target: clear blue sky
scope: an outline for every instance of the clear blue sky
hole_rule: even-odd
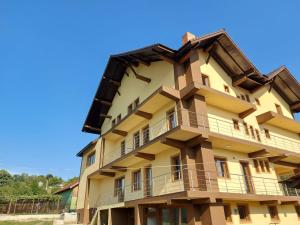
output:
[[[200,35],[223,28],[232,36],[234,40],[261,71],[266,73],[281,65],[286,65],[295,76],[300,80],[300,62],[299,1],[261,1],[219,0],[203,1],[199,0],[191,1],[162,0],[142,1],[84,1],[70,0],[26,1],[0,0],[0,167],[16,173],[23,172],[38,174],[52,173],[67,178],[78,175],[80,160],[74,156],[81,148],[97,136],[81,132],[81,128],[107,61],[110,55],[159,42],[177,49],[181,43],[181,36],[187,31]]]

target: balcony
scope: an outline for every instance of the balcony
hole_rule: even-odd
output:
[[[222,136],[214,135],[212,134],[219,134],[230,137],[248,141],[253,142],[257,144],[269,146],[274,149],[279,149],[300,154],[300,141],[271,134],[267,138],[263,130],[254,131],[256,130],[251,131],[249,128],[247,131],[243,124],[239,123],[238,125],[239,129],[235,129],[233,123],[225,120],[219,119],[209,116],[208,119],[210,132],[212,133],[211,138],[214,144],[218,147],[225,148],[228,146],[234,148],[231,150],[235,150],[239,151],[243,149],[248,153],[249,152],[257,150],[256,148],[261,148],[261,146],[255,147],[246,144],[238,143],[234,140],[225,142]]]
[[[282,115],[274,112],[272,111],[268,111],[268,112],[261,114],[257,116],[257,120],[259,124],[264,124],[264,123],[278,127],[295,133],[300,134],[300,122]]]
[[[293,188],[289,188],[279,183],[277,179],[273,179],[261,177],[246,177],[240,174],[229,174],[229,178],[216,178],[216,174],[208,171],[182,170],[181,173],[189,174],[189,177],[196,177],[198,185],[194,185],[190,183],[185,179],[181,178],[175,181],[172,172],[161,174],[159,173],[160,168],[153,168],[153,174],[160,174],[149,179],[141,179],[138,184],[130,182],[114,190],[112,186],[111,192],[99,193],[97,200],[98,207],[114,204],[118,204],[124,202],[141,199],[148,198],[187,191],[187,193],[179,198],[196,199],[200,197],[205,198],[211,197],[215,198],[252,200],[256,201],[273,200],[275,201],[279,200],[283,202],[294,202],[300,200],[300,190]],[[138,186],[138,190],[132,191]]]
[[[256,106],[253,104],[246,101],[225,93],[217,90],[195,82],[183,90],[182,89],[181,95],[187,98],[191,95],[196,94],[200,94],[198,95],[204,96],[207,104],[239,115],[240,118],[244,118],[256,110]]]
[[[203,134],[203,132],[208,132],[208,122],[201,116],[183,109],[179,109],[170,114],[161,118],[161,119],[154,123],[146,129],[142,130],[140,135],[136,138],[133,136],[125,138],[125,145],[121,147],[121,144],[117,144],[117,146],[111,149],[106,146],[107,149],[104,154],[103,161],[103,168],[114,165],[121,166],[128,166],[137,163],[143,159],[143,157],[138,157],[138,152],[144,154],[151,154],[154,158],[154,155],[170,147],[162,143],[162,138],[167,138],[180,141],[186,141]],[[131,133],[136,133],[139,129],[135,131],[131,131]],[[107,140],[111,142],[111,139]]]
[[[176,101],[179,97],[179,93],[177,90],[163,86],[162,86],[150,96],[146,99],[140,104],[132,112],[128,113],[125,117],[109,130],[102,135],[105,139],[115,141],[122,138],[122,134],[125,134],[136,126],[142,122],[146,120],[150,120],[154,114],[166,105]]]

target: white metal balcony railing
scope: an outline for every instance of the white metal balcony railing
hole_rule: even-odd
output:
[[[175,112],[168,115],[145,129],[141,129],[133,132],[135,134],[139,132],[138,136],[134,135],[131,137],[125,139],[125,144],[116,147],[116,148],[109,151],[104,154],[103,166],[104,166],[117,159],[144,145],[163,134],[175,128],[179,125],[191,126],[200,128],[200,127],[208,130],[208,126],[203,122],[208,121],[203,118],[203,115],[196,116],[196,114],[188,111],[180,109],[182,110],[173,111]]]
[[[126,138],[125,143],[121,148],[121,144],[114,149],[105,152],[104,157],[103,166],[104,166],[139,147],[145,144],[179,125],[181,125],[199,128],[203,130],[228,136],[258,143],[287,150],[298,153],[300,153],[300,141],[275,135],[271,133],[267,138],[264,130],[250,129],[250,123],[247,128],[242,123],[238,123],[239,129],[236,129],[233,122],[224,120],[210,116],[199,114],[184,109],[180,109],[171,114],[170,114],[145,129],[141,129],[138,137],[134,137]]]
[[[172,172],[157,176],[147,180],[140,180],[138,185],[133,183],[127,184],[124,183],[123,187],[113,189],[113,186],[110,192],[105,191],[105,193],[100,192],[96,202],[98,207],[110,204],[115,204],[126,201],[141,199],[146,197],[155,196],[179,192],[186,190],[191,191],[202,191],[215,193],[218,192],[225,193],[248,194],[262,195],[283,196],[300,196],[300,189],[290,188],[278,182],[278,180],[264,177],[255,177],[253,176],[249,177],[239,174],[229,174],[229,178],[214,178],[217,176],[211,172],[196,170],[184,170],[180,171],[184,174],[182,179],[174,181]],[[134,187],[140,187],[139,190],[132,191]],[[190,181],[186,178],[189,177]]]

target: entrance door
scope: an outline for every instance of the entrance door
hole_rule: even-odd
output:
[[[152,168],[150,167],[146,167],[145,170],[145,196],[147,197],[152,196]]]
[[[125,177],[122,177],[118,179],[114,182],[116,182],[115,185],[115,192],[118,198],[119,203],[120,202],[123,202],[124,201],[125,185]]]
[[[150,207],[148,208],[144,208],[144,225],[158,225],[158,208]]]
[[[249,163],[247,162],[242,162],[240,163],[242,168],[243,178],[242,178],[244,181],[246,192],[247,193],[254,193],[254,190],[252,180],[251,171],[250,173]]]

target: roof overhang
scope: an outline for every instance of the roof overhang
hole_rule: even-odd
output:
[[[189,55],[193,50],[200,49],[208,53],[210,57],[214,58],[232,79],[233,85],[243,88],[251,92],[254,92],[268,84],[272,84],[274,88],[289,104],[293,112],[300,112],[300,88],[299,84],[286,68],[274,71],[267,76],[260,73],[259,71],[243,53],[224,30],[221,30],[189,41],[176,51],[161,44],[156,44],[140,49],[116,55],[112,55],[109,60],[92,103],[83,127],[81,131],[97,134],[101,134],[101,127],[105,119],[102,115],[106,115],[112,103],[114,96],[118,93],[118,89],[122,79],[128,67],[137,66],[140,64],[149,65],[153,62],[163,60],[172,63],[181,63],[189,59]]]
[[[82,149],[75,155],[78,157],[82,157],[85,151],[86,152],[88,150],[97,143],[98,139],[96,139],[90,142]]]

